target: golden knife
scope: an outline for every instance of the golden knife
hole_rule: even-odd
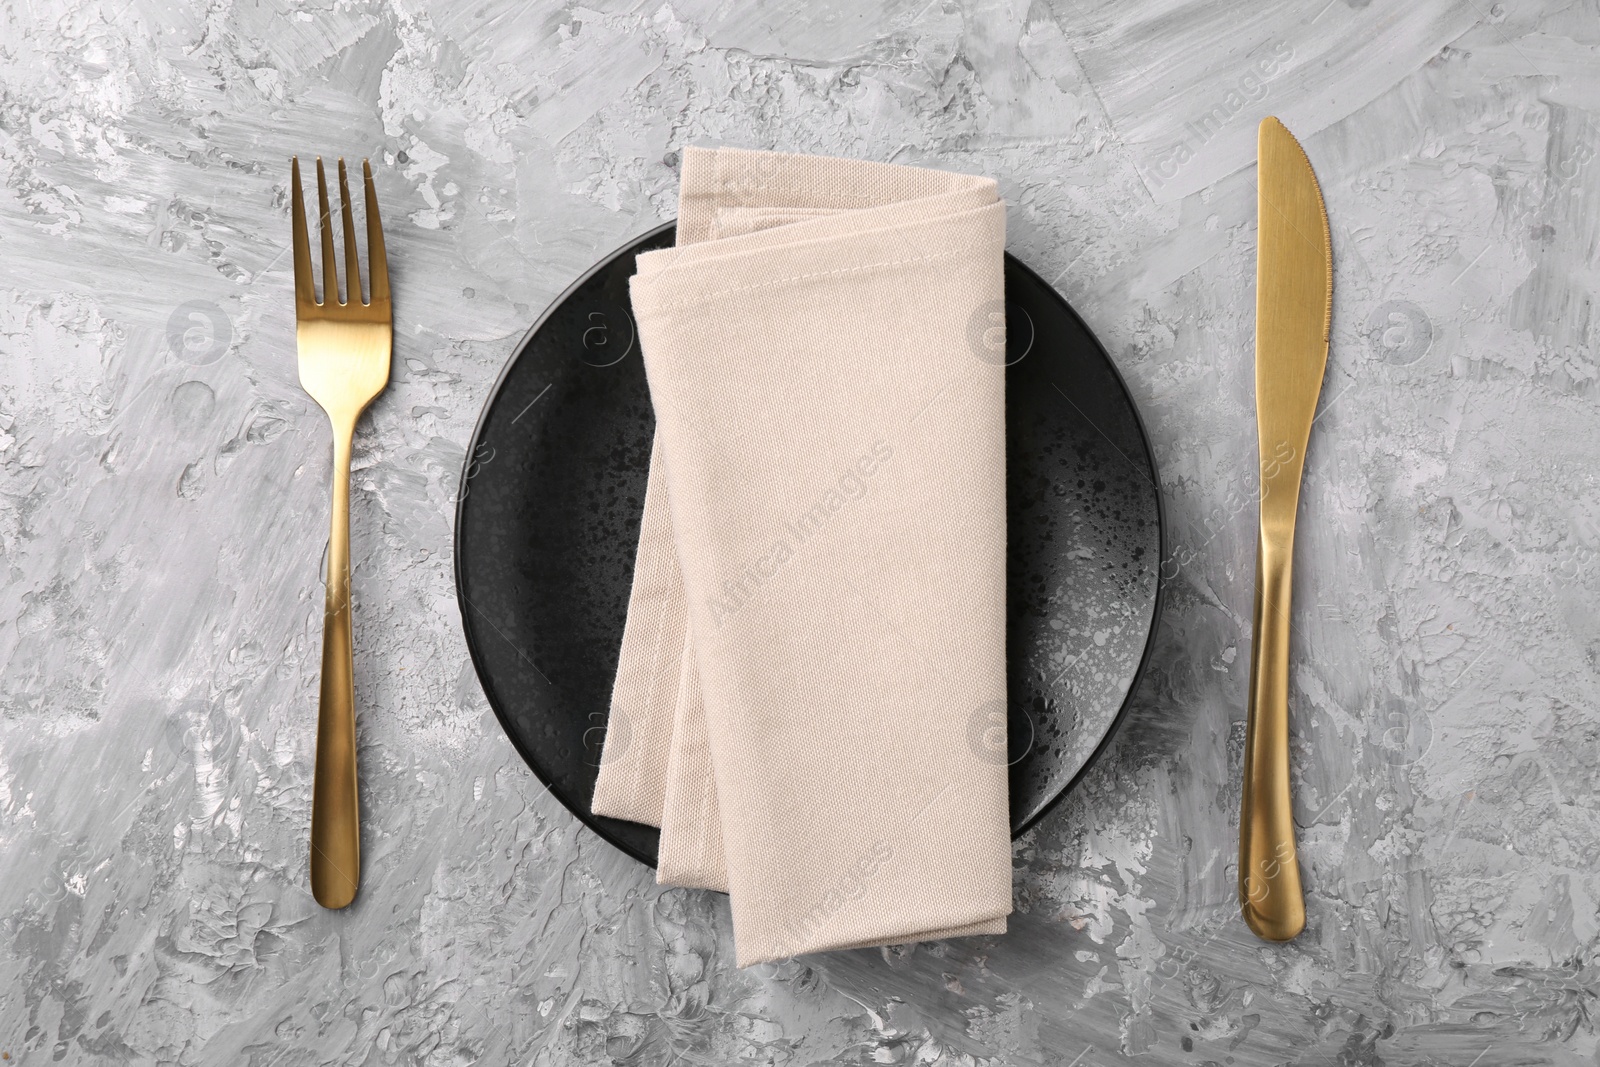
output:
[[[1258,132],[1258,256],[1256,326],[1256,395],[1260,468],[1259,527],[1251,665],[1240,828],[1239,889],[1242,914],[1247,925],[1262,939],[1285,942],[1301,933],[1306,919],[1291,804],[1287,697],[1293,536],[1305,454],[1326,364],[1331,313],[1332,268],[1329,226],[1319,185],[1301,145],[1275,117],[1263,119]]]

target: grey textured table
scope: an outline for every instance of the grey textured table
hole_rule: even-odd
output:
[[[1591,1064],[1596,1063],[1600,505],[1596,338],[1600,328],[1600,18],[1594,3],[1322,0],[1264,5],[1156,0],[832,0],[417,4],[37,0],[0,6],[0,714],[0,1049],[21,1064],[1060,1064]],[[1057,283],[1107,344],[1142,406],[1156,443],[1174,543],[1160,646],[1120,741],[1077,793],[1016,847],[1016,914],[1007,937],[820,957],[736,971],[725,899],[662,888],[543,795],[488,711],[465,654],[450,577],[452,501],[470,430],[496,372],[544,304],[602,253],[674,213],[677,151],[695,142],[851,155],[994,174],[1008,201],[1012,251]],[[1337,266],[1333,343],[1302,504],[1292,698],[1310,928],[1289,947],[1258,943],[1235,917],[1232,874],[1252,591],[1254,122],[1270,111],[1303,138],[1327,194]],[[309,897],[305,864],[330,454],[323,417],[296,386],[288,245],[288,155],[373,157],[397,276],[394,382],[357,431],[353,542],[367,862],[362,896],[347,913],[324,913]]]

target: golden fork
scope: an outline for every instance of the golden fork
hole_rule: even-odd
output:
[[[299,374],[302,387],[326,412],[333,432],[333,483],[311,832],[310,870],[313,896],[325,908],[343,908],[353,900],[359,883],[360,854],[349,562],[349,493],[352,440],[357,417],[383,389],[389,379],[392,342],[391,299],[382,230],[370,164],[364,161],[365,209],[370,276],[370,297],[363,303],[359,260],[344,161],[338,163],[346,265],[345,296],[340,298],[327,187],[321,158],[317,159],[323,290],[322,301],[316,300],[298,157],[292,160],[292,221]]]

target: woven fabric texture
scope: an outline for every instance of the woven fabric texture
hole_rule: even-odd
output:
[[[1003,321],[1004,206],[991,179],[878,163],[742,150],[688,148],[683,157],[677,247],[640,255],[630,291],[657,423],[636,567],[593,810],[661,827],[659,880],[730,893],[739,966],[834,949],[1003,932],[1012,904],[1006,766],[995,758],[989,708],[1006,697],[1004,370],[992,360],[992,330]]]

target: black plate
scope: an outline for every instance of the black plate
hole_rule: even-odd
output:
[[[590,810],[630,588],[654,424],[626,286],[638,253],[673,244],[675,227],[667,223],[606,258],[570,287],[532,327],[493,388],[471,442],[458,500],[455,551],[457,589],[469,649],[484,691],[515,747],[554,796],[601,836],[638,860],[653,865],[659,836],[651,827],[595,816]],[[1042,816],[1083,774],[1111,737],[1148,658],[1159,614],[1164,528],[1154,459],[1138,413],[1113,363],[1079,317],[1049,285],[1008,254],[1006,262],[1009,733],[1012,824],[1018,835]]]

